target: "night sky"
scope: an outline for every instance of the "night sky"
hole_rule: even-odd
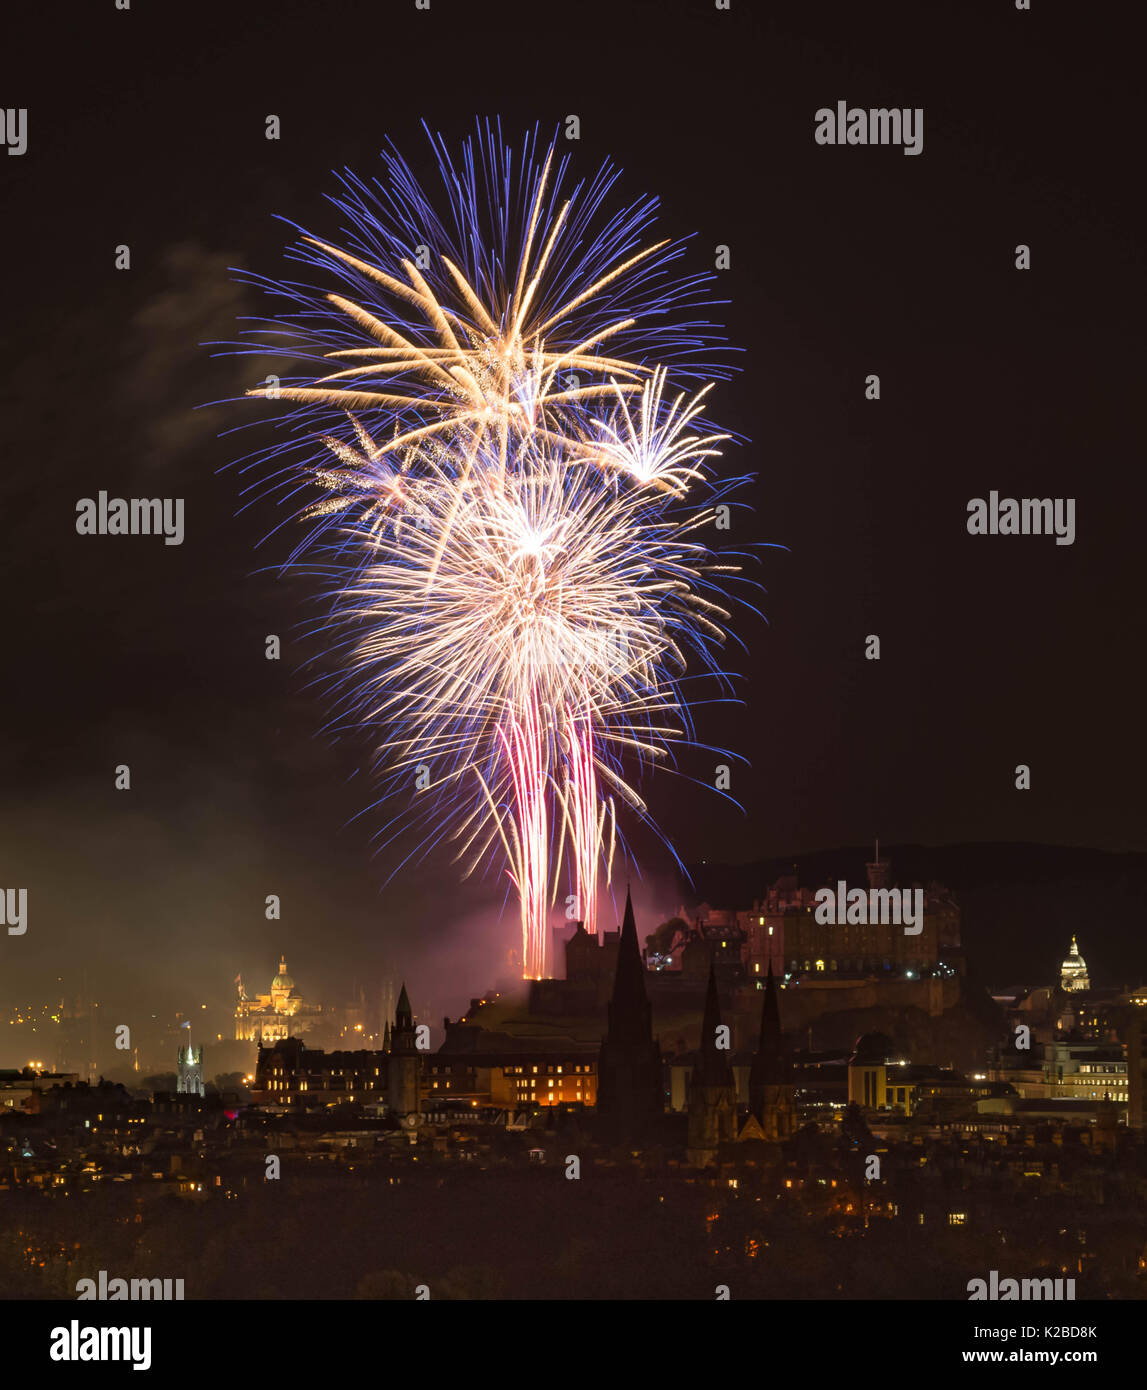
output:
[[[868,841],[1012,841],[1144,851],[1142,703],[1142,155],[1127,7],[877,4],[622,3],[357,3],[134,0],[130,12],[90,1],[21,7],[4,16],[3,105],[29,108],[28,153],[0,158],[6,363],[3,392],[4,883],[30,889],[29,934],[4,941],[2,996],[24,996],[46,978],[87,969],[93,989],[184,1008],[191,996],[224,1000],[237,970],[263,989],[283,949],[303,991],[335,1001],[389,973],[411,978],[415,1005],[453,1013],[493,978],[517,927],[496,883],[460,886],[445,854],[386,883],[394,862],[373,850],[362,749],[317,738],[323,716],[289,640],[308,603],[303,583],[274,576],[285,548],[257,544],[282,518],[242,494],[229,427],[251,418],[249,407],[197,408],[253,385],[252,363],[210,354],[258,304],[230,268],[281,277],[288,232],[273,214],[334,233],[333,169],[372,174],[386,136],[432,181],[422,117],[457,143],[480,115],[500,115],[509,138],[580,115],[579,167],[589,174],[608,155],[625,170],[625,194],[659,193],[668,235],[695,234],[690,264],[710,269],[716,244],[730,245],[728,332],[744,370],[714,392],[713,414],[749,440],[725,464],[758,477],[736,540],[761,544],[762,620],[738,619],[741,705],[700,713],[700,733],[743,754],[731,787],[746,813],[672,776],[646,787],[651,805],[684,860],[747,860]],[[185,543],[76,535],[75,502],[98,493],[186,498]],[[924,108],[924,153],[815,145],[814,112],[837,103]],[[1006,497],[1075,497],[1077,538],[968,536],[967,502],[994,489]],[[638,837],[646,919],[679,899],[668,852]],[[682,756],[681,772],[711,784],[713,754]],[[268,632],[285,637],[284,661],[263,659]],[[268,892],[284,899],[280,924],[262,917]],[[113,789],[117,763],[131,765],[132,791]],[[1032,790],[1014,790],[1016,764],[1032,766]],[[114,270],[116,244],[131,245],[132,270]],[[1016,244],[1031,245],[1032,270],[1014,269]],[[864,400],[867,374],[880,374],[881,401]],[[268,113],[281,117],[282,139],[263,138]],[[863,659],[870,633],[881,636],[882,660]]]

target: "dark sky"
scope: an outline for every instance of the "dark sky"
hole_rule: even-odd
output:
[[[460,141],[478,116],[500,114],[507,134],[580,115],[579,168],[615,159],[628,194],[659,193],[669,234],[693,233],[699,269],[719,242],[730,245],[728,334],[745,351],[742,375],[719,388],[713,413],[751,440],[729,465],[759,475],[743,539],[787,547],[763,551],[764,623],[744,621],[743,705],[702,718],[701,731],[749,759],[732,784],[746,815],[683,781],[653,784],[648,798],[685,859],[751,859],[862,841],[1024,841],[1142,851],[1143,427],[1142,155],[1127,7],[877,4],[626,3],[380,3],[376,0],[200,0],[195,6],[86,0],[5,14],[3,104],[29,108],[28,153],[0,159],[6,365],[3,390],[4,880],[31,891],[29,935],[4,941],[5,996],[86,965],[95,988],[181,1005],[188,993],[223,998],[237,969],[263,983],[284,949],[301,984],[332,999],[390,973],[412,977],[415,997],[451,1012],[493,977],[515,924],[491,925],[497,887],[460,888],[445,857],[383,886],[393,863],[373,854],[359,750],[317,739],[322,712],[293,661],[265,662],[263,635],[292,633],[308,595],[262,571],[284,556],[255,546],[279,518],[243,504],[228,413],[195,408],[246,386],[252,365],[212,357],[200,344],[227,338],[253,301],[227,268],[284,275],[282,215],[321,230],[336,167],[371,175],[386,135],[431,176],[420,118]],[[76,536],[75,501],[99,492],[186,498],[185,544]],[[815,145],[814,112],[837,103],[924,108],[924,153]],[[1077,540],[968,536],[966,502],[994,488],[1003,495],[1076,498]],[[668,855],[643,847],[648,914],[676,904]],[[262,919],[265,893],[283,895],[283,922]],[[697,754],[681,770],[710,781],[712,756]],[[132,766],[132,792],[113,790],[115,764]],[[1017,763],[1032,766],[1032,791],[1013,789]],[[866,634],[881,636],[882,660],[863,660]],[[1032,246],[1032,271],[1013,269],[1019,242]],[[132,270],[112,268],[119,242],[131,244]],[[864,400],[864,377],[880,374],[882,400]],[[263,138],[266,114],[282,118],[281,141]]]

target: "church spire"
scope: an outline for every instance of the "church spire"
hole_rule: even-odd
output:
[[[751,1068],[750,1087],[764,1084],[773,1085],[783,1084],[788,1080],[779,1013],[779,1004],[775,979],[770,960],[768,968],[762,1005],[760,1034],[758,1048]]]
[[[728,1050],[717,1047],[717,1031],[721,1024],[720,1007],[714,966],[711,961],[708,980],[698,1059],[694,1072],[694,1084],[713,1085],[728,1085],[731,1081]]]
[[[644,1022],[649,1010],[645,981],[645,970],[641,956],[631,896],[628,888],[618,951],[616,972],[609,1012],[610,1031],[616,1023],[622,1026]],[[647,1033],[647,1027],[640,1031]]]
[[[736,1094],[728,1048],[718,1047],[718,1032],[721,1028],[720,1007],[714,966],[711,960],[707,987],[699,1050],[693,1071],[688,1099],[688,1124],[686,1156],[690,1165],[704,1167],[714,1162],[723,1143],[736,1138]]]
[[[756,1118],[769,1142],[778,1143],[791,1138],[796,1128],[795,1093],[790,1059],[786,1050],[780,1021],[778,992],[770,961],[762,1006],[760,1040],[751,1065],[749,1084],[750,1112]]]
[[[619,943],[613,993],[607,1009],[607,1029],[599,1055],[598,1114],[610,1132],[637,1135],[664,1110],[664,1099],[659,1046],[652,1033],[652,1009],[648,998],[631,897],[628,891]]]

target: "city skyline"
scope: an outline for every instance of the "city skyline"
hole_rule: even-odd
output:
[[[350,977],[341,995],[326,996],[311,985],[304,957],[302,989],[287,971],[286,952],[279,952],[279,966],[267,992],[260,992],[260,972],[235,975],[228,993],[217,987],[206,1001],[148,1014],[139,1035],[147,1039],[144,1061],[137,1045],[128,1059],[115,1049],[109,1021],[116,1003],[67,990],[62,976],[54,980],[56,998],[38,1007],[25,1001],[9,1006],[15,1034],[5,1033],[0,1065],[23,1066],[36,1059],[23,1055],[31,1050],[46,1070],[72,1071],[78,1058],[63,1055],[64,1035],[84,1018],[83,1036],[108,1035],[98,1047],[87,1046],[89,1080],[99,1072],[128,1079],[128,1066],[135,1076],[169,1069],[170,1060],[159,1037],[172,1037],[188,1018],[216,1059],[212,1071],[248,1070],[253,1058],[239,1056],[235,1044],[307,1035],[311,1046],[381,1042],[382,1020],[393,1006],[397,985],[393,971],[373,982]],[[899,974],[966,971],[969,952],[961,937],[961,898],[933,878],[917,889],[926,908],[920,938],[911,932],[891,944],[863,943],[864,927],[848,927],[842,914],[839,929],[809,922],[791,942],[782,941],[786,912],[812,914],[825,886],[836,896],[846,885],[834,869],[832,876],[781,875],[733,911],[726,895],[717,906],[704,902],[642,916],[641,950],[650,971],[682,971],[681,947],[687,936],[732,934],[730,945],[750,979],[772,968],[783,984],[813,975],[880,975],[891,967]],[[504,960],[501,967],[460,982],[456,992],[446,996],[416,988],[417,1014],[428,1022],[437,1047],[443,1013],[496,988],[525,999],[527,989]],[[974,976],[998,989],[1020,982],[1030,988],[1052,983],[1054,951],[1032,956],[1019,972],[987,968],[979,950],[971,951]],[[1101,938],[1085,933],[1102,987],[1128,994],[1144,983],[1125,959],[1115,962],[1095,952]],[[877,847],[866,871],[869,886],[903,884],[893,859]],[[561,956],[577,924],[567,921],[553,927],[555,974],[560,981],[567,967]],[[654,928],[677,921],[680,933],[673,957],[653,944]]]
[[[0,857],[0,1296],[18,1307],[28,1366],[93,1359],[199,1376],[251,1353],[259,1306],[360,1314],[383,1302],[500,1303],[519,1357],[555,1340],[523,1303],[590,1304],[607,1332],[650,1307],[642,1371],[738,1316],[774,1317],[777,1343],[803,1369],[891,1358],[940,1371],[981,1361],[1113,1364],[1147,1292],[1147,830],[1141,713],[1142,195],[1132,149],[1139,57],[1120,7],[1084,12],[1059,0],[969,0],[952,15],[896,1],[763,6],[747,0],[587,0],[575,7],[423,0],[202,0],[185,13],[147,0],[60,0],[6,14],[0,162],[7,368],[0,380],[5,742]],[[374,1307],[392,1374],[474,1359],[490,1339],[428,1344]],[[275,1334],[268,1345],[298,1375],[332,1376],[332,1344]],[[698,1331],[656,1321],[666,1304],[689,1301]]]

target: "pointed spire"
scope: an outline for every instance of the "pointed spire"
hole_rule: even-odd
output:
[[[629,888],[618,946],[616,970],[612,997],[607,1009],[607,1029],[599,1055],[598,1113],[612,1133],[627,1133],[632,1139],[663,1112],[664,1105],[659,1046],[652,1032],[652,1009],[646,992],[645,975]]]
[[[771,1142],[783,1142],[792,1136],[795,1129],[793,1074],[780,1025],[778,995],[770,961],[762,1009],[760,1041],[751,1066],[749,1084],[750,1112],[760,1123],[766,1137]]]
[[[623,937],[627,930],[631,930],[636,941],[636,929],[635,918],[632,903],[630,887],[627,882],[627,895],[622,927]]]
[[[614,1007],[645,1005],[647,1001],[644,977],[645,971],[641,956],[631,896],[628,890],[618,950],[617,965],[612,1001]]]
[[[717,1030],[721,1024],[720,1006],[714,966],[711,961],[707,987],[698,1060],[694,1070],[694,1082],[709,1085],[723,1085],[732,1083],[728,1050],[717,1048]]]
[[[771,1085],[784,1084],[788,1079],[788,1066],[785,1054],[779,1014],[779,1002],[771,960],[768,969],[762,1006],[760,1035],[757,1053],[754,1057],[750,1075],[750,1090],[759,1085]]]
[[[652,1037],[652,1015],[645,984],[645,968],[642,960],[631,896],[628,890],[619,943],[614,984],[607,1015],[607,1036],[615,1042],[648,1042]]]
[[[400,1023],[404,1018],[407,1020],[412,1020],[412,1012],[407,993],[405,982],[403,982],[396,1010],[396,1018]]]

